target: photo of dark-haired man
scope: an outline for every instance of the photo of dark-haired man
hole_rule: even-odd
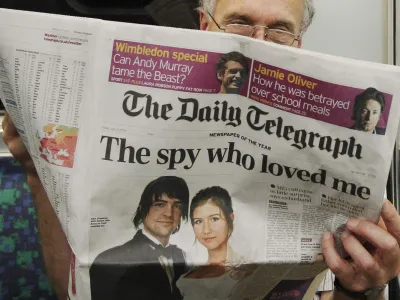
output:
[[[170,236],[179,231],[182,220],[188,220],[189,192],[187,184],[182,178],[171,176],[166,176],[155,179],[146,186],[143,192],[133,220],[135,228],[144,227],[137,231],[133,239],[121,245],[100,253],[94,261],[90,269],[91,290],[92,300],[131,299],[162,300],[170,300],[181,299],[181,295],[175,283],[188,269],[186,264],[184,252],[176,246],[169,244]]]
[[[355,122],[351,129],[367,132],[374,134],[383,135],[385,134],[385,128],[381,128],[377,127],[385,107],[385,98],[383,93],[374,88],[370,87],[361,93],[356,96],[354,105],[352,118]]]
[[[221,85],[219,93],[222,94],[240,94],[242,88],[247,78],[249,71],[248,61],[244,55],[238,52],[234,51],[226,54],[221,55],[218,60],[216,65],[216,69],[217,79]]]

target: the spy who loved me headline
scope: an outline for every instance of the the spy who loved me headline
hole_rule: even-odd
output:
[[[334,159],[338,159],[342,156],[347,156],[354,159],[362,159],[362,145],[358,143],[353,136],[346,140],[327,136],[323,136],[316,132],[298,128],[285,124],[285,120],[281,117],[273,119],[268,118],[269,112],[252,105],[248,107],[247,111],[242,111],[241,107],[234,107],[226,101],[215,101],[214,106],[201,106],[198,100],[194,98],[178,98],[180,105],[180,113],[174,122],[221,122],[233,128],[246,124],[254,131],[263,131],[268,137],[272,135],[287,142],[292,146],[300,150],[307,148],[315,148],[331,154]],[[360,186],[336,177],[329,178],[327,170],[321,169],[313,173],[307,170],[293,167],[273,162],[267,154],[263,154],[257,159],[250,154],[242,152],[234,142],[229,142],[224,148],[190,148],[158,149],[155,160],[157,164],[165,166],[167,170],[191,170],[197,161],[206,161],[198,158],[205,155],[209,164],[234,164],[248,171],[255,171],[277,177],[283,177],[327,186],[337,191],[367,200],[370,198],[371,192],[370,187]],[[125,138],[103,135],[100,140],[100,144],[104,146],[104,153],[101,159],[110,162],[137,164],[145,165],[151,162],[152,156],[150,149],[145,147],[135,147]],[[141,115],[148,119],[163,120],[170,120],[174,108],[171,103],[161,104],[153,100],[151,95],[143,94],[130,90],[125,93],[122,108],[125,114],[131,117],[137,117]],[[238,135],[236,136],[243,139],[248,139]],[[260,162],[260,166],[256,166],[256,162]],[[241,122],[244,117],[246,122]]]

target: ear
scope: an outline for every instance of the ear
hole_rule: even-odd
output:
[[[209,29],[209,17],[207,13],[202,9],[199,9],[200,19],[200,30],[205,31]]]
[[[217,73],[217,78],[221,83],[223,80],[223,74],[225,73],[219,73],[221,72]]]
[[[232,212],[230,216],[232,220],[233,222],[235,218],[235,214],[233,213]]]

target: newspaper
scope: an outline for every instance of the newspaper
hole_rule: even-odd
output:
[[[74,299],[310,299],[316,290],[315,284],[326,269],[321,250],[321,237],[328,230],[336,235],[337,247],[345,257],[340,241],[340,235],[349,216],[378,221],[399,122],[400,69],[394,67],[335,57],[229,34],[194,31],[16,11],[0,10],[0,97],[32,157],[48,196],[61,222],[74,254],[71,265],[69,296]]]

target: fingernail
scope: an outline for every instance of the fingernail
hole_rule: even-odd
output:
[[[329,232],[325,232],[323,235],[323,240],[327,240],[330,239],[331,235],[331,233]]]
[[[349,229],[353,229],[355,228],[359,225],[360,221],[359,220],[354,218],[350,218],[347,223],[347,227],[351,228]]]
[[[350,232],[346,230],[341,234],[341,238],[344,239],[348,238],[350,236]]]

